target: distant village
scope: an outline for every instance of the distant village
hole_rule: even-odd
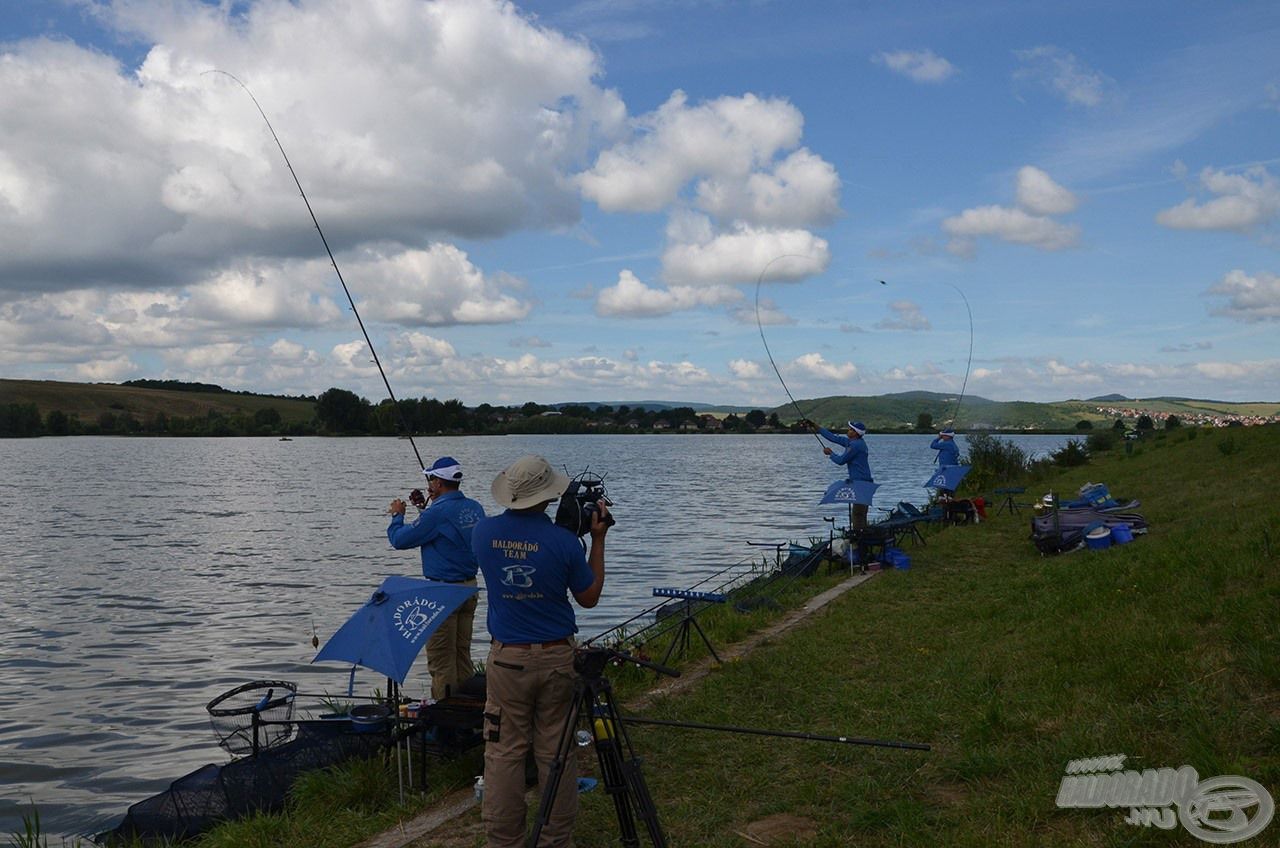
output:
[[[1245,415],[1210,411],[1194,412],[1190,411],[1178,412],[1167,412],[1136,408],[1108,406],[1097,406],[1096,411],[1110,418],[1135,420],[1145,415],[1155,422],[1165,423],[1170,417],[1174,417],[1179,424],[1204,427],[1250,426],[1280,423],[1280,415]]]

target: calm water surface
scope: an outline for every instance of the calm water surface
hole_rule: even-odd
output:
[[[303,691],[345,693],[349,667],[311,665],[313,632],[325,641],[389,574],[420,575],[417,551],[393,551],[385,540],[386,504],[422,483],[410,445],[399,439],[170,439],[79,437],[0,441],[0,575],[8,589],[0,600],[0,838],[22,829],[21,814],[37,804],[47,834],[93,833],[115,825],[130,804],[163,790],[170,782],[205,763],[227,761],[210,727],[205,703],[233,686],[258,678],[291,679]],[[827,536],[825,517],[845,515],[843,508],[816,505],[827,485],[839,476],[812,436],[667,436],[439,437],[416,440],[425,461],[446,453],[460,460],[468,476],[462,490],[494,512],[488,484],[500,469],[523,453],[540,453],[572,475],[587,468],[604,476],[619,524],[608,534],[606,591],[598,608],[579,612],[580,636],[592,637],[651,605],[654,586],[688,586],[737,562],[759,560],[762,550],[745,544]],[[927,499],[922,484],[933,470],[930,436],[869,436],[877,506]],[[413,697],[429,691],[425,658],[419,658],[404,686]],[[1017,437],[1028,451],[1042,455],[1066,442],[1065,436]],[[362,670],[356,676],[357,695],[385,685],[385,678]]]

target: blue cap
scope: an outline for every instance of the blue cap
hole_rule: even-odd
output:
[[[947,427],[939,431],[939,435],[944,436],[954,436],[955,432],[953,428]]]
[[[462,470],[459,463],[453,457],[443,456],[436,460],[431,466],[423,471],[424,475],[428,477],[433,477],[447,481],[458,482],[462,479]]]
[[[853,430],[860,435],[865,434],[866,430],[865,424],[859,421],[847,421],[848,428]]]

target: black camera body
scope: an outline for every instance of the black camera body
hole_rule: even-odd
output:
[[[560,500],[554,520],[555,524],[568,530],[581,538],[590,530],[593,517],[599,510],[598,502],[603,501],[608,506],[612,506],[612,501],[607,497],[602,478],[584,472],[572,480]],[[611,514],[604,517],[605,526],[613,526],[616,522]]]

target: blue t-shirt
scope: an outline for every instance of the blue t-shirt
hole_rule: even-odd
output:
[[[874,482],[869,465],[869,450],[863,438],[851,439],[845,436],[836,434],[824,428],[819,428],[818,432],[823,438],[845,447],[845,451],[839,454],[833,453],[828,457],[834,464],[847,466],[847,479],[851,481],[859,481]]]
[[[504,643],[523,644],[554,641],[570,636],[577,631],[575,615],[567,593],[584,591],[594,583],[594,574],[578,539],[569,531],[554,524],[544,512],[520,512],[508,510],[502,514],[484,519],[473,529],[472,544],[487,591],[487,627],[492,637]]]
[[[413,524],[405,524],[403,515],[393,515],[387,530],[388,540],[394,548],[403,549],[420,546],[423,576],[429,579],[453,582],[475,579],[477,567],[471,544],[471,535],[474,527],[485,515],[482,506],[476,501],[466,497],[460,491],[454,490],[438,495]]]

